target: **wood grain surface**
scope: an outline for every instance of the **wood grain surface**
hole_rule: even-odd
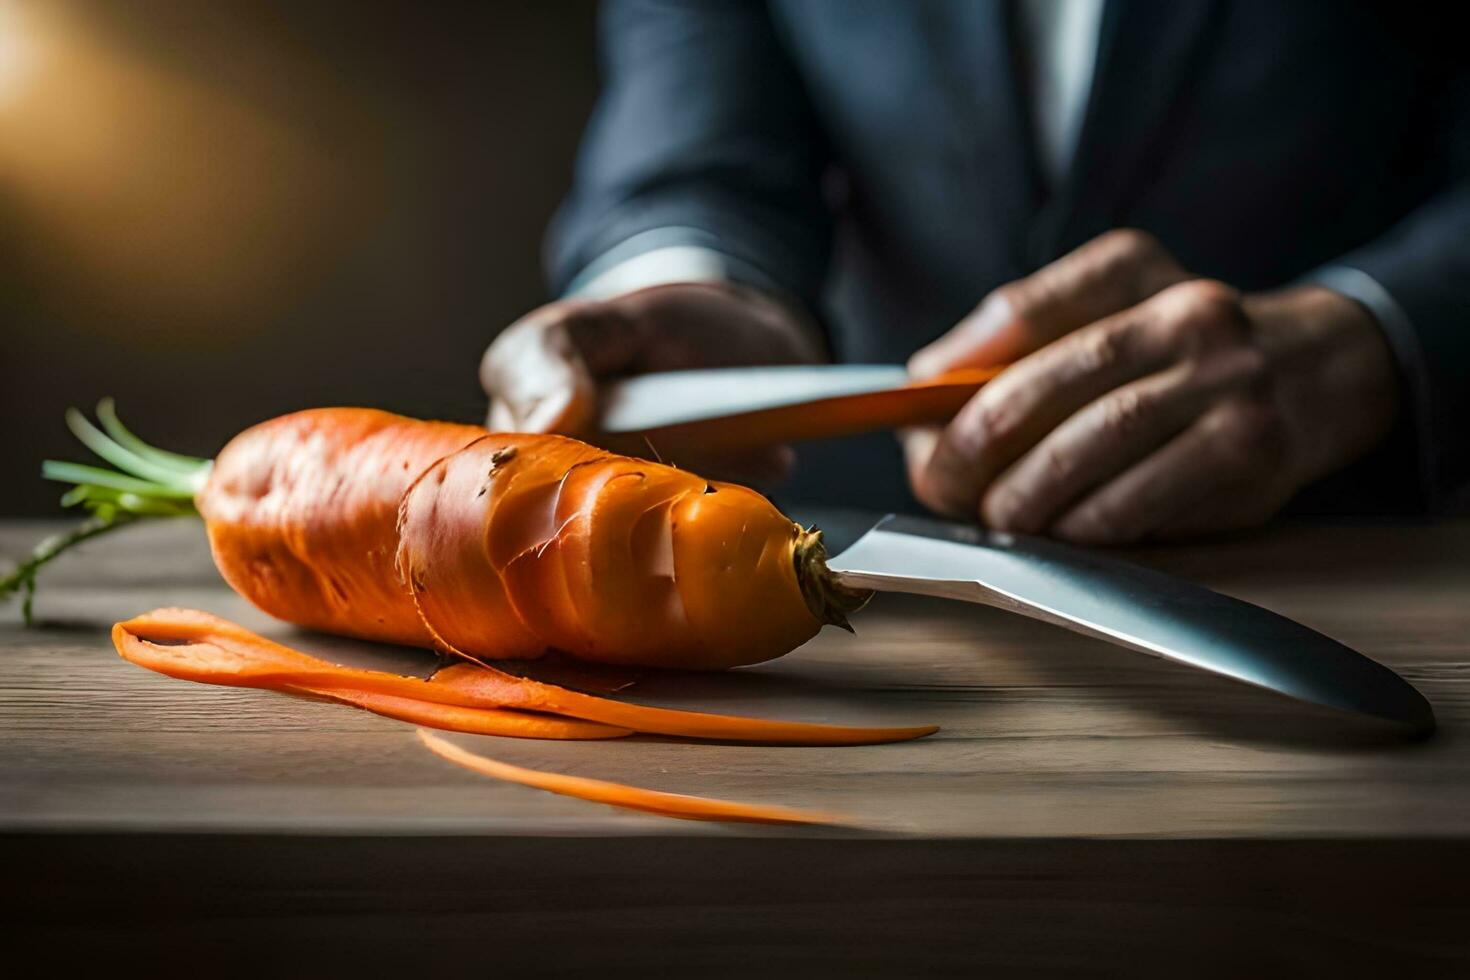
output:
[[[665,945],[715,975],[744,972],[717,952],[734,942],[786,970],[963,972],[982,964],[1088,972],[1104,951],[1165,967],[1187,949],[1219,947],[1214,966],[1264,941],[1287,962],[1313,962],[1325,949],[1434,971],[1466,953],[1447,925],[1465,915],[1470,832],[1470,525],[1290,526],[1209,545],[1142,551],[1132,557],[1302,620],[1400,671],[1433,702],[1442,730],[1418,743],[1256,690],[997,611],[886,595],[856,619],[856,637],[830,629],[787,659],[722,675],[647,674],[621,697],[649,703],[810,721],[940,724],[936,737],[901,745],[838,749],[701,745],[646,738],[604,743],[552,743],[454,736],[505,761],[679,791],[840,811],[854,826],[840,831],[742,828],[645,817],[487,780],[428,756],[406,725],[343,707],[166,679],[120,661],[106,637],[111,622],[162,604],[204,608],[336,660],[427,672],[432,656],[296,632],[252,611],[217,579],[197,524],[183,521],[133,529],[87,546],[43,575],[38,629],[23,629],[14,603],[0,612],[0,861],[37,884],[0,900],[9,921],[50,942],[83,938],[142,956],[161,920],[140,916],[128,893],[177,909],[202,950],[227,941],[223,921],[269,921],[288,939],[312,921],[361,954],[386,915],[434,934],[443,955],[474,944],[447,924],[458,907],[468,928],[551,929],[498,899],[509,875],[589,941],[514,960],[520,970],[592,964],[596,943],[626,937],[617,964],[642,968],[635,939],[672,929]],[[18,556],[47,526],[0,523],[0,555]],[[592,896],[617,894],[623,917]]]

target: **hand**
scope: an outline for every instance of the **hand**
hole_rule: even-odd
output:
[[[904,437],[911,486],[922,502],[940,513],[1019,533],[1046,533],[1080,543],[1109,544],[1254,526],[1268,520],[1298,489],[1362,455],[1387,434],[1396,416],[1397,383],[1391,355],[1373,318],[1356,303],[1330,290],[1309,286],[1244,297],[1223,283],[1191,278],[1157,242],[1141,232],[1119,231],[1102,236],[1040,271],[994,292],[964,321],[910,359],[910,373],[923,378],[956,367],[1016,362],[975,396],[945,429],[910,430]]]
[[[558,432],[595,439],[596,387],[609,378],[659,371],[749,365],[817,362],[823,359],[823,347],[815,329],[791,309],[764,294],[737,285],[700,283],[657,286],[606,300],[563,300],[538,308],[503,331],[487,349],[480,366],[481,383],[491,399],[487,426],[498,431]],[[788,476],[793,458],[790,447],[779,446],[730,458],[673,461],[708,476],[726,476],[748,482],[767,482]]]

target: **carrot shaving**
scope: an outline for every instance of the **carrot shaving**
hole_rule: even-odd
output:
[[[208,683],[286,691],[327,690],[340,694],[348,692],[413,702],[483,709],[514,709],[583,720],[625,730],[717,740],[804,745],[864,745],[910,740],[933,733],[937,727],[858,727],[775,721],[633,705],[568,690],[481,666],[459,664],[443,669],[428,681],[391,673],[335,665],[274,642],[226,620],[195,610],[163,608],[115,625],[112,637],[119,654],[133,663],[172,677]],[[378,701],[383,707],[404,708],[394,701]],[[435,726],[454,730],[450,723]]]
[[[602,780],[547,772],[520,767],[471,752],[420,728],[416,734],[428,749],[448,761],[489,777],[558,794],[626,809],[691,820],[780,824],[830,824],[842,822],[836,815],[769,805],[753,804],[658,791]]]
[[[463,733],[549,740],[589,740],[619,738],[632,734],[631,730],[578,720],[535,715],[512,710],[456,706],[341,688],[317,687],[293,689],[315,697],[360,708],[379,715],[427,727]]]
[[[475,700],[483,700],[523,709],[580,718],[633,729],[645,733],[725,741],[844,746],[891,743],[919,738],[937,732],[937,726],[889,727],[863,727],[775,721],[630,704],[573,691],[467,664],[455,664],[441,670],[428,682]]]

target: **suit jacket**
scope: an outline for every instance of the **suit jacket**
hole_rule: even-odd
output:
[[[835,356],[850,361],[899,361],[952,326],[991,289],[1034,270],[1109,228],[1132,226],[1152,231],[1190,270],[1250,290],[1286,285],[1325,266],[1355,267],[1378,281],[1406,316],[1405,324],[1384,324],[1404,375],[1403,426],[1377,458],[1338,478],[1330,496],[1341,502],[1349,489],[1415,491],[1415,501],[1441,500],[1470,476],[1470,69],[1456,50],[1459,33],[1413,5],[1237,0],[1107,0],[1096,70],[1072,172],[1052,189],[1040,179],[1008,4],[978,0],[608,0],[600,17],[605,89],[586,133],[573,190],[551,228],[546,252],[553,288],[560,291],[591,264],[674,241],[710,246],[732,257],[739,276],[792,297],[827,323]],[[891,505],[900,485],[894,450],[866,445],[866,504]]]

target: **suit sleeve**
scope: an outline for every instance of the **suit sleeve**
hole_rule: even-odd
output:
[[[1375,312],[1398,361],[1405,388],[1405,411],[1417,445],[1421,482],[1428,502],[1435,510],[1464,500],[1470,480],[1470,321],[1470,77],[1462,77],[1445,132],[1454,178],[1443,190],[1378,239],[1341,258],[1335,265],[1364,273],[1392,302],[1374,303],[1371,296],[1356,296]]]
[[[766,6],[750,0],[608,0],[601,9],[599,28],[604,87],[581,146],[573,189],[552,224],[545,247],[551,288],[559,295],[636,256],[659,249],[694,248],[720,253],[726,277],[782,293],[813,310],[827,266],[832,224],[820,190],[827,154],[804,88],[782,46]]]

